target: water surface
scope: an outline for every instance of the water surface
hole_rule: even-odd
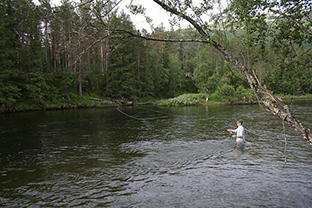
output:
[[[284,168],[284,138],[282,122],[272,116],[257,105],[251,106],[211,106],[168,108],[158,108],[154,106],[114,109],[116,108],[19,113],[7,115],[0,115],[0,148],[1,152],[0,185],[0,206],[7,207],[187,207],[311,207],[312,201],[312,147],[290,127],[286,125],[287,151],[287,163]],[[296,117],[308,127],[312,129],[312,101],[301,101],[291,105]],[[247,141],[245,147],[237,146],[226,129],[235,128],[237,119],[243,119]]]

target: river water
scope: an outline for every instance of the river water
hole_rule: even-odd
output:
[[[312,207],[312,147],[290,127],[286,124],[287,154],[287,162],[284,168],[284,136],[282,122],[266,112],[258,104],[249,106],[210,106],[167,108],[158,108],[154,106],[138,107],[35,112],[0,115],[0,140],[1,160],[0,207],[302,207]],[[291,106],[297,118],[308,127],[312,129],[312,101],[298,101]],[[237,146],[226,130],[228,128],[236,128],[236,119],[244,119],[247,141],[244,147]]]

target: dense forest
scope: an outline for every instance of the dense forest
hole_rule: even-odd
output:
[[[79,4],[68,0],[63,0],[60,6],[52,6],[50,0],[40,0],[38,5],[30,0],[0,0],[0,107],[9,108],[21,103],[30,103],[43,106],[47,104],[68,101],[85,95],[110,99],[124,99],[139,101],[174,97],[186,93],[208,92],[228,96],[252,93],[243,73],[235,68],[209,44],[189,41],[176,42],[150,41],[146,39],[201,39],[196,30],[190,27],[185,29],[167,29],[161,24],[150,32],[137,30],[129,15],[118,7],[118,1],[81,1]],[[285,18],[258,8],[259,13],[252,14],[258,18],[251,18],[249,13],[255,5],[244,5],[244,1],[235,0],[223,12],[213,17],[215,22],[210,22],[212,38],[223,44],[239,60],[258,77],[259,81],[274,93],[294,95],[312,93],[312,62],[311,3],[299,1],[285,1],[292,10],[293,18]],[[141,9],[133,6],[132,11]],[[297,22],[294,17],[301,20]]]

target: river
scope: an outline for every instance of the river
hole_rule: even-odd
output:
[[[287,164],[283,167],[285,159],[284,150],[285,144],[282,122],[262,109],[259,105],[243,105],[241,106],[206,106],[167,108],[159,108],[155,106],[97,109],[90,109],[4,114],[0,115],[0,152],[1,160],[0,174],[1,178],[0,191],[0,207],[302,207],[312,207],[312,147],[287,124],[285,134],[287,141]],[[312,101],[297,101],[291,106],[297,118],[307,127],[312,128]],[[226,129],[235,128],[237,119],[243,119],[246,132],[246,143],[244,147],[236,145]]]

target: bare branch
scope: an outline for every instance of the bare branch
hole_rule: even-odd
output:
[[[133,33],[125,30],[111,30],[111,32],[119,33],[123,33],[127,34],[132,37],[136,37],[144,39],[150,41],[168,42],[194,42],[205,43],[209,43],[211,42],[207,40],[195,39],[165,39],[157,38],[147,37],[136,34]]]
[[[292,18],[288,15],[284,13],[281,13],[281,15],[285,17],[290,21],[294,23],[302,30],[306,32],[311,35],[312,35],[312,31],[305,27],[297,21]]]

